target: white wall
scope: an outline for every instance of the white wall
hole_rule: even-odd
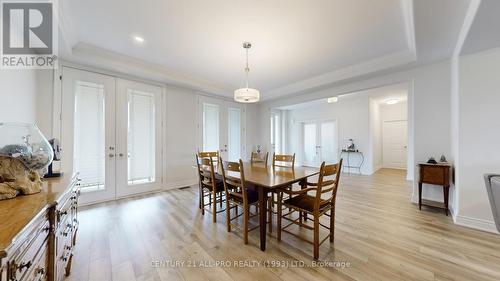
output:
[[[21,122],[34,123],[36,119],[37,71],[35,70],[0,70],[0,122]]]
[[[302,138],[302,125],[304,121],[333,120],[337,120],[338,136],[338,144],[340,150],[346,143],[349,138],[353,139],[358,149],[364,153],[365,158],[365,162],[361,170],[362,174],[371,174],[373,170],[369,153],[370,149],[369,130],[369,113],[368,109],[369,105],[369,100],[367,96],[355,98],[343,99],[336,103],[329,103],[325,102],[298,109],[288,111],[288,121],[291,125],[286,138],[289,144],[290,153],[294,152],[297,153],[297,161],[299,165],[303,162],[302,153],[303,149]],[[351,165],[357,165],[359,160],[353,154],[351,157]],[[353,168],[351,172],[356,172]]]
[[[496,232],[489,203],[484,185],[483,173],[500,173],[500,81],[499,77],[500,69],[500,48],[490,50],[466,56],[460,58],[459,107],[459,134],[458,148],[459,160],[458,167],[460,172],[459,191],[459,206],[457,218],[457,223],[472,226],[489,231]]]

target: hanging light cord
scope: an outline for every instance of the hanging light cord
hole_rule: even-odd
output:
[[[248,62],[249,61],[248,56],[249,58],[248,52],[249,54],[249,48],[247,47],[245,47],[246,51],[246,66],[245,70],[246,74],[246,87],[248,90],[249,86],[249,69],[250,71]]]

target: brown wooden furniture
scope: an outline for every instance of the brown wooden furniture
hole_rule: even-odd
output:
[[[221,166],[221,172],[223,180],[226,197],[226,218],[228,232],[231,232],[231,221],[243,215],[243,223],[244,243],[248,245],[248,233],[252,230],[256,229],[258,226],[249,229],[249,218],[257,215],[250,216],[250,206],[254,206],[258,209],[258,195],[257,190],[249,189],[245,181],[245,177],[243,165],[241,159],[237,162],[229,162],[220,160]],[[237,178],[226,175],[225,171],[239,174]],[[236,216],[231,219],[231,209],[236,208],[235,211]],[[243,207],[243,213],[238,215],[238,206]]]
[[[418,187],[419,193],[419,210],[421,210],[421,206],[424,205],[435,207],[441,207],[433,204],[422,203],[422,186],[425,182],[425,184],[439,185],[443,186],[444,205],[440,208],[444,208],[446,216],[448,216],[448,209],[450,181],[450,171],[451,165],[447,163],[430,164],[428,163],[418,163],[419,167],[420,175]]]
[[[295,153],[292,155],[278,155],[274,153],[273,154],[273,159],[272,166],[275,167],[279,167],[290,168],[288,167],[294,168],[295,160]]]
[[[225,210],[217,210],[217,202],[222,207],[223,200],[223,196],[224,188],[222,180],[216,178],[215,175],[216,168],[213,158],[219,153],[209,152],[199,152],[196,156],[199,178],[199,184],[200,208],[203,216],[206,210],[212,213],[214,223],[216,222],[217,214]],[[205,204],[205,197],[208,197],[208,202],[209,203]],[[217,159],[215,163],[218,163],[219,160]],[[210,208],[206,209],[207,205]]]
[[[317,183],[312,183],[306,182],[306,188],[296,191],[285,189],[280,189],[278,193],[278,230],[277,239],[281,242],[281,232],[284,231],[312,244],[314,250],[313,257],[317,260],[319,256],[319,246],[329,238],[331,243],[334,241],[335,205],[342,164],[342,158],[338,164],[327,165],[323,162],[321,166]],[[313,230],[314,238],[312,242],[304,238],[297,234],[291,232],[285,229],[294,224],[307,229]],[[289,216],[295,212],[310,214],[313,216],[313,227],[302,222],[301,216],[295,219]],[[319,225],[329,230],[329,235],[320,241],[319,238]],[[321,215],[326,215],[330,217],[330,223],[329,227],[319,222]],[[292,210],[287,213],[282,215],[283,209],[283,205]],[[282,218],[291,222],[282,228]],[[283,193],[288,193],[291,197],[283,201]],[[331,195],[327,198],[322,198],[322,195],[327,195]],[[314,195],[309,195],[310,192],[314,192]],[[329,215],[326,213],[330,211]]]
[[[258,192],[259,202],[259,219],[260,241],[260,247],[263,252],[266,247],[266,228],[267,221],[266,219],[268,199],[268,193],[278,188],[281,188],[289,186],[295,183],[299,183],[304,186],[307,178],[318,174],[318,169],[306,167],[296,167],[292,169],[280,167],[266,167],[260,166],[244,165],[243,169],[245,178],[245,183],[252,184]],[[225,173],[229,176],[237,178],[240,176],[239,173],[228,171]]]
[[[77,205],[80,189],[76,176],[66,176],[58,179],[44,180],[42,191],[37,194],[22,196],[12,199],[0,201],[0,280],[16,281],[31,280],[62,280],[70,274],[71,265],[78,227]]]
[[[251,165],[260,164],[264,164],[262,165],[267,166],[268,164],[268,152],[266,153],[264,158],[261,158],[257,152],[252,152],[251,155]]]
[[[277,155],[273,152],[273,161],[272,166],[275,167],[287,168],[292,169],[294,168],[295,160],[295,153],[292,155]],[[272,233],[273,219],[273,214],[277,215],[277,211],[274,210],[274,208],[277,204],[277,193],[272,191],[270,196],[269,199],[268,206],[269,204],[268,211],[269,232]],[[286,188],[291,189],[292,189],[292,185],[291,185]]]

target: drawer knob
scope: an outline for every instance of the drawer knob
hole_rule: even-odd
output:
[[[41,275],[45,274],[45,269],[43,268],[38,268],[37,270],[36,268],[36,273],[37,275]]]
[[[19,266],[18,264],[17,268],[20,272],[25,268],[27,269],[31,267],[32,263],[33,262],[29,261],[27,262],[22,262]]]

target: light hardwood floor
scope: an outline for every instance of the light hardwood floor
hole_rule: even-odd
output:
[[[426,208],[419,211],[416,205],[410,203],[411,188],[402,171],[383,169],[372,176],[342,175],[338,197],[335,244],[325,242],[320,248],[320,261],[350,262],[349,267],[303,267],[299,264],[286,268],[213,266],[216,262],[229,261],[303,261],[310,266],[312,257],[312,246],[284,233],[282,242],[278,243],[274,233],[268,236],[267,252],[260,252],[258,245],[258,230],[251,231],[249,244],[244,246],[240,229],[234,229],[232,233],[226,232],[225,213],[219,214],[218,222],[214,224],[210,215],[201,216],[198,206],[197,187],[175,190],[87,207],[80,214],[80,226],[72,273],[68,280],[89,280],[93,281],[110,280],[352,280],[500,280],[500,236],[454,225],[451,218],[445,216],[441,210]],[[185,261],[184,266],[168,266],[164,264],[154,264],[155,261]],[[188,261],[203,261],[206,267],[188,268]],[[312,232],[303,230],[303,234],[311,238]]]

